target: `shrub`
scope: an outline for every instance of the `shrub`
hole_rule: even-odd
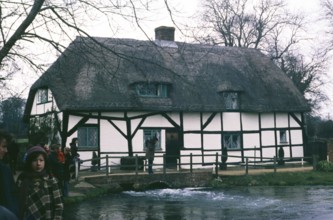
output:
[[[329,162],[325,161],[319,161],[316,168],[317,168],[318,171],[331,172],[333,172],[333,164]]]

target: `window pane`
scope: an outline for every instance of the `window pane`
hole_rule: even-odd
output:
[[[38,91],[37,102],[40,103],[44,103],[48,101],[48,90],[46,89],[41,89]]]
[[[160,141],[161,134],[161,130],[155,129],[144,129],[144,148],[145,148],[147,141],[151,139],[156,137],[157,138],[157,142],[155,147],[156,149],[160,149],[161,147],[161,139]]]
[[[168,86],[164,84],[156,84],[140,83],[142,84],[137,84],[135,87],[137,94],[141,96],[158,97],[167,97],[168,95]]]
[[[167,85],[161,84],[163,85],[160,85],[159,97],[168,97],[167,92]]]
[[[157,86],[154,84],[138,84],[136,87],[137,90],[139,95],[153,96],[157,96]]]
[[[88,132],[87,137],[88,146],[97,146],[98,138],[97,132],[97,128],[88,128]]]
[[[87,146],[86,139],[87,135],[87,131],[86,128],[79,128],[78,131],[78,146]]]
[[[224,92],[223,98],[224,96],[224,101],[226,109],[236,109],[240,108],[238,106],[238,93],[234,92],[226,92],[225,94]]]
[[[228,149],[240,149],[240,135],[238,134],[226,134],[224,135],[223,136],[223,141],[224,147],[226,147]]]
[[[286,131],[284,130],[280,130],[280,142],[282,143],[286,143],[287,142]]]
[[[82,127],[78,129],[78,146],[81,147],[98,147],[98,131],[97,127]]]

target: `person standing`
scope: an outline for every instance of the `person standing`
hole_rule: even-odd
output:
[[[59,186],[59,187],[63,193],[64,187],[64,165],[65,161],[64,156],[60,149],[61,149],[60,145],[58,144],[52,144],[51,147],[50,153],[48,156],[49,161],[50,165],[50,173],[57,179]]]
[[[0,205],[4,207],[16,215],[18,215],[18,211],[17,190],[14,180],[13,175],[8,164],[5,164],[3,160],[8,151],[7,148],[9,145],[12,139],[10,135],[4,131],[0,131]]]
[[[67,197],[69,194],[69,186],[71,167],[73,164],[73,159],[71,155],[71,152],[69,147],[65,147],[64,150],[65,161],[64,166],[64,197]]]
[[[74,165],[76,164],[77,164],[78,171],[80,170],[80,164],[81,164],[80,160],[80,156],[78,152],[78,140],[77,138],[73,138],[70,144],[71,156],[72,156]],[[75,178],[75,174],[71,177],[74,178]],[[74,166],[74,170],[76,170],[76,167]],[[77,163],[76,162],[77,160]]]
[[[155,151],[155,147],[157,140],[158,139],[154,136],[153,138],[149,138],[146,142],[146,158],[148,161],[148,172],[149,174],[153,174],[153,168],[152,170],[153,164]]]
[[[19,176],[17,180],[17,185],[19,189],[20,196],[19,199],[20,204],[19,219],[47,219],[61,220],[62,218],[64,205],[62,201],[61,192],[58,185],[57,179],[49,175],[47,171],[47,152],[40,146],[34,146],[27,151],[27,157],[23,171]]]

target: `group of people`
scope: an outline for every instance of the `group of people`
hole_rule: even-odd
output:
[[[63,196],[68,196],[68,184],[70,179],[71,167],[73,163],[73,159],[78,156],[77,149],[72,150],[68,147],[64,148],[64,154],[59,144],[52,145],[50,150],[47,145],[39,145],[31,147],[26,151],[23,169],[15,181],[10,168],[3,160],[12,140],[11,136],[4,131],[0,131],[0,220],[13,219],[62,219],[63,212],[64,208],[63,203]]]

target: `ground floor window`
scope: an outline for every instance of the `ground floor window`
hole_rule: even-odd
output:
[[[78,128],[78,148],[82,150],[87,149],[97,149],[98,147],[98,127],[96,126],[86,126]]]
[[[144,141],[144,149],[145,147],[147,142],[152,139],[156,137],[157,139],[157,140],[156,144],[155,149],[161,149],[161,130],[159,129],[144,129],[144,135],[143,139],[144,137],[143,143]]]
[[[240,149],[241,147],[241,137],[239,133],[228,133],[223,135],[223,146],[227,148],[228,149]]]
[[[287,143],[287,135],[286,130],[280,130],[280,143]]]

